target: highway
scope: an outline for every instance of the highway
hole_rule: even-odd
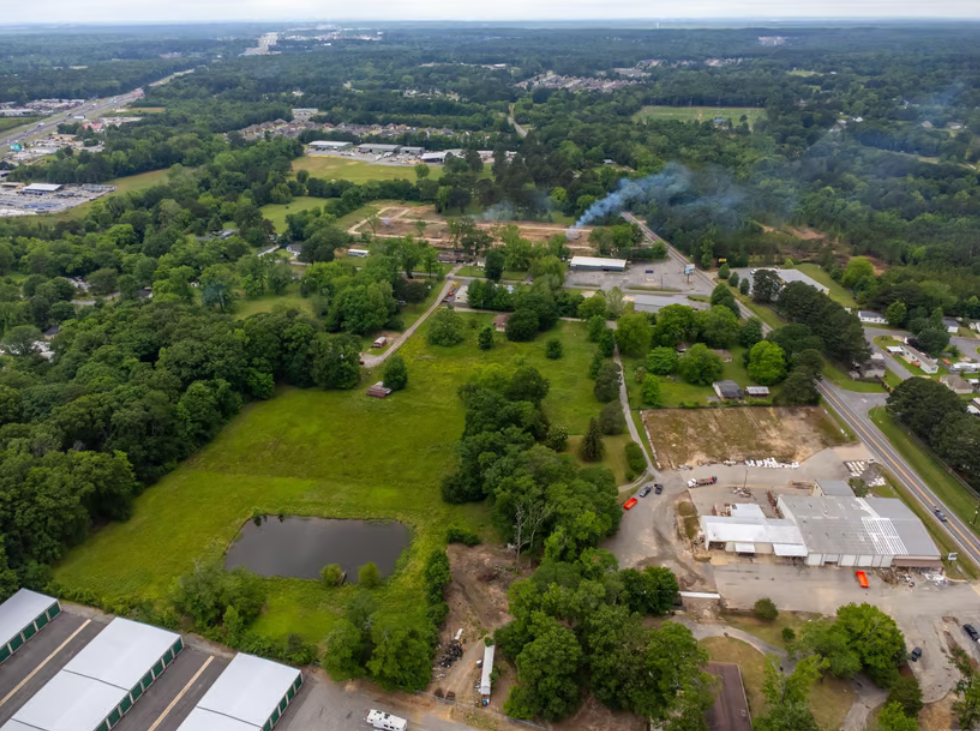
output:
[[[894,448],[869,417],[870,408],[885,406],[886,394],[851,392],[825,381],[819,381],[818,388],[827,405],[834,409],[851,430],[860,438],[871,452],[924,508],[931,512],[938,506],[947,517],[947,522],[938,524],[973,562],[980,566],[980,541],[967,524],[945,505]],[[632,214],[623,212],[623,218],[638,225],[647,237],[654,241],[664,241],[671,259],[681,263],[691,263],[684,255],[656,234]],[[703,271],[695,270],[694,277],[706,284],[709,292],[716,285]],[[891,358],[886,356],[886,365],[904,379],[912,376],[903,368],[891,367]],[[738,306],[744,317],[754,316],[752,312],[739,301]],[[869,341],[877,334],[884,334],[884,331],[865,331]],[[763,322],[763,332],[767,333],[772,329]]]

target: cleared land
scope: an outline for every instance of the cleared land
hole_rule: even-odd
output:
[[[824,449],[841,443],[838,430],[822,409],[815,407],[752,407],[685,410],[668,409],[644,411],[642,415],[654,449],[663,469],[674,469],[683,464],[714,463],[730,459],[738,461],[755,458],[773,457],[782,461],[802,461]]]
[[[858,304],[849,291],[831,277],[823,268],[816,264],[808,263],[795,265],[795,268],[828,288],[830,298],[845,307],[850,308],[857,308]]]
[[[742,116],[746,116],[750,127],[754,126],[757,120],[765,114],[765,110],[761,108],[696,107],[690,106],[680,107],[666,106],[645,106],[633,116],[634,121],[640,121],[650,119],[661,119],[683,121],[695,121],[699,122],[710,121],[716,118],[731,120],[733,124],[738,125]]]
[[[706,406],[709,398],[717,397],[712,387],[689,384],[678,376],[660,377],[662,400],[665,407],[671,408],[686,405]],[[722,379],[733,380],[743,387],[753,384],[743,363],[744,348],[736,346],[729,351],[732,357],[730,362],[723,363]],[[641,385],[636,382],[634,375],[636,368],[644,363],[643,359],[630,357],[623,359],[624,370],[631,407],[636,409],[641,407]]]
[[[592,394],[592,382],[585,377],[592,351],[582,324],[564,322],[532,343],[514,344],[500,338],[492,351],[480,351],[476,345],[477,328],[493,319],[488,315],[467,315],[466,342],[453,348],[429,347],[425,341],[426,326],[400,350],[410,368],[409,388],[385,400],[368,399],[363,391],[379,374],[366,374],[357,390],[341,392],[283,388],[269,401],[251,404],[207,447],[138,498],[132,520],[108,525],[67,556],[56,569],[56,580],[68,586],[89,589],[104,597],[134,596],[157,602],[165,598],[174,579],[192,569],[195,560],[221,555],[253,511],[326,517],[390,519],[406,522],[414,535],[394,577],[378,590],[378,604],[395,611],[415,612],[423,605],[420,574],[426,553],[444,543],[445,527],[456,524],[490,534],[484,505],[450,506],[441,502],[440,480],[453,466],[453,448],[463,429],[463,411],[455,391],[480,366],[494,362],[513,369],[519,361],[539,368],[552,385],[544,406],[550,420],[580,435],[599,408]],[[351,587],[326,589],[317,581],[277,578],[264,579],[269,591],[266,608],[255,629],[272,637],[294,632],[313,642],[322,641],[355,589]],[[564,344],[564,358],[555,362],[545,358],[545,339],[558,336]]]
[[[322,207],[327,199],[304,196],[295,198],[289,204],[268,204],[260,208],[263,217],[272,222],[278,232],[283,232],[286,228],[286,216],[316,207]]]
[[[376,181],[402,179],[416,181],[416,175],[412,166],[379,165],[343,157],[320,155],[316,156],[304,156],[294,160],[292,168],[294,174],[300,170],[308,170],[311,176],[327,180],[347,180],[357,183]],[[442,166],[430,166],[429,179],[438,179],[442,173]]]

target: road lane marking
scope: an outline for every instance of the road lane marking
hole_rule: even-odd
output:
[[[2,706],[26,684],[52,659],[84,629],[92,620],[88,619],[79,627],[60,645],[50,654],[28,675],[0,701],[0,706]]]
[[[149,728],[148,731],[155,731],[182,698],[214,659],[214,656],[209,656],[195,674],[188,682]]]
[[[927,496],[916,483],[916,479],[889,454],[879,439],[888,439],[882,434],[880,438],[863,425],[855,415],[853,426],[880,454],[885,462],[896,472],[900,474],[925,506],[934,505],[941,502],[937,497],[934,501]],[[977,551],[978,545],[976,539],[965,534],[953,523],[946,523],[948,534],[951,528],[962,540],[965,545]],[[843,401],[827,387],[825,395],[835,408],[842,412],[847,411]],[[888,445],[900,459],[901,457],[897,450],[888,441]],[[918,476],[918,480],[925,484],[922,478]]]

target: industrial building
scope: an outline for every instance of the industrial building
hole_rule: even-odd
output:
[[[22,588],[0,606],[0,640],[4,643],[0,650],[0,663],[5,661],[61,612],[59,600]]]
[[[444,163],[446,158],[449,153],[448,151],[440,151],[436,152],[428,152],[420,155],[420,162],[430,164],[440,164]]]
[[[177,731],[270,731],[274,727],[302,685],[302,676],[299,670],[250,655],[238,654],[215,682],[180,726]]]
[[[17,191],[22,194],[43,195],[58,192],[63,186],[59,184],[37,183],[33,183]]]
[[[0,731],[108,731],[112,729],[184,648],[179,634],[117,617],[1,727]]]
[[[353,143],[346,141],[312,141],[308,146],[311,150],[318,151],[339,151],[348,150],[353,147]]]
[[[374,154],[396,154],[401,148],[401,146],[396,144],[388,144],[366,143],[364,144],[358,145],[357,151],[361,153]]]
[[[843,497],[834,496],[814,497],[782,495],[777,498],[777,506],[784,517],[798,526],[806,546],[806,565],[811,566],[834,564],[842,566],[877,567],[941,568],[941,554],[919,518],[898,499]]]
[[[814,495],[821,497],[831,496],[832,497],[854,497],[854,491],[846,481],[842,480],[817,480]]]
[[[732,504],[730,516],[702,516],[700,520],[705,546],[741,554],[767,554],[785,557],[803,557],[807,555],[804,539],[800,529],[792,520],[767,518],[757,504]]]
[[[627,265],[627,261],[623,259],[610,259],[594,257],[578,256],[573,256],[570,262],[570,268],[574,271],[610,271],[621,272],[625,271]]]

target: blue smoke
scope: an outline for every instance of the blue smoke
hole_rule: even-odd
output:
[[[601,219],[611,214],[617,214],[635,202],[666,202],[677,196],[690,192],[694,189],[691,172],[680,164],[671,162],[667,164],[661,172],[639,180],[625,179],[620,180],[616,190],[591,205],[574,224],[573,229],[578,229],[596,220]]]

